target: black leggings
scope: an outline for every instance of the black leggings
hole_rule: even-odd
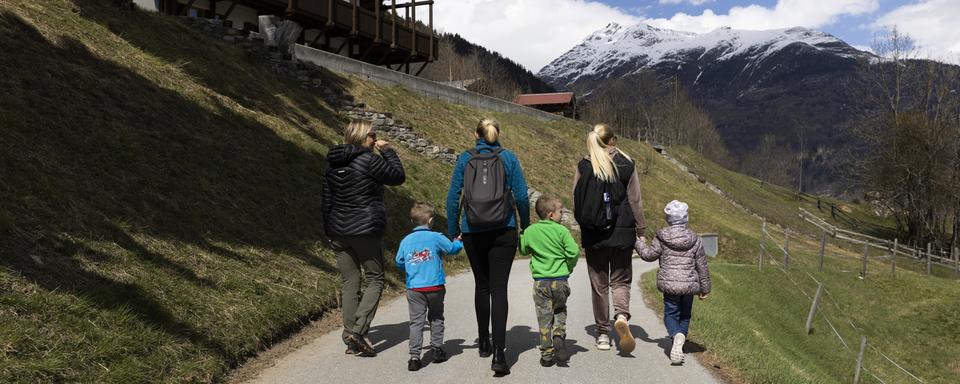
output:
[[[481,340],[490,336],[490,322],[492,317],[493,326],[492,331],[494,347],[505,347],[506,324],[508,313],[508,298],[507,293],[508,281],[518,244],[517,232],[513,227],[484,232],[463,234],[464,247],[471,265],[472,271],[475,278],[475,305],[479,336]]]

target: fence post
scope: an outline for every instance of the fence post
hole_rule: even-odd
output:
[[[758,263],[758,269],[762,271],[763,258],[765,253],[764,241],[766,230],[766,222],[767,221],[763,220],[761,228],[760,239],[760,251]]]
[[[818,271],[821,272],[823,271],[824,259],[825,253],[825,249],[827,238],[827,232],[824,230],[822,233],[819,252],[819,266]]]
[[[927,246],[926,259],[926,275],[929,276],[931,275],[931,251],[932,253],[931,247],[931,243],[928,242]]]
[[[891,274],[893,278],[895,278],[896,270],[896,259],[899,245],[898,244],[898,239],[895,238],[893,245],[893,251],[891,255]]]
[[[865,242],[864,245],[863,253],[862,258],[862,266],[860,275],[861,279],[865,279],[866,278],[867,268],[867,263],[869,248],[869,243]]]
[[[806,325],[806,334],[810,334],[811,329],[814,318],[818,308],[819,302],[820,301],[823,289],[823,283],[818,283],[818,287],[815,295],[813,301],[812,305],[807,318]]]
[[[789,238],[790,232],[789,228],[785,228],[784,231],[785,235],[784,254],[784,271],[788,271],[789,269],[789,258],[790,260],[789,251]]]
[[[862,335],[858,356],[856,362],[856,366],[854,379],[853,383],[858,384],[860,379],[863,360],[866,344],[866,337]]]
[[[959,247],[952,247],[953,251],[955,264],[955,268],[956,274],[960,275],[960,249],[957,248]]]

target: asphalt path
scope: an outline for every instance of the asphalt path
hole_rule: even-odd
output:
[[[475,312],[473,306],[473,277],[469,271],[455,276],[448,276],[445,306],[445,349],[451,359],[442,363],[432,363],[430,354],[426,353],[422,360],[426,365],[417,372],[407,372],[409,319],[406,297],[401,297],[381,304],[368,336],[378,353],[377,357],[363,358],[344,354],[345,347],[341,340],[339,329],[322,336],[277,361],[275,365],[262,371],[251,383],[490,383],[720,383],[689,353],[683,366],[671,366],[667,352],[671,345],[660,317],[644,305],[637,284],[642,273],[656,268],[656,264],[633,259],[634,281],[631,298],[632,317],[630,327],[637,344],[636,349],[629,355],[619,353],[616,343],[610,351],[599,351],[594,346],[595,329],[590,300],[590,285],[582,258],[570,279],[571,295],[568,301],[567,346],[572,355],[568,366],[541,367],[539,363],[538,328],[532,296],[532,281],[527,260],[518,260],[514,263],[509,284],[509,312],[507,338],[507,355],[512,374],[494,379],[489,358],[478,357]],[[429,345],[429,334],[425,329],[424,340]],[[696,345],[688,342],[687,349],[696,349]],[[615,333],[610,338],[617,340]]]

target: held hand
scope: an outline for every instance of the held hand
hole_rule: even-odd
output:
[[[639,241],[646,245],[647,244],[647,240],[646,237],[641,235],[639,238]]]
[[[702,300],[706,300],[709,295],[710,294],[700,293],[699,295],[699,299]]]
[[[378,151],[381,151],[389,147],[389,142],[388,142],[384,140],[378,140],[374,143],[375,147]]]

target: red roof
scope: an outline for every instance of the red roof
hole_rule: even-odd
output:
[[[574,94],[573,92],[562,92],[560,93],[525,94],[518,95],[514,103],[522,105],[540,105],[563,104],[569,104],[573,100]]]

